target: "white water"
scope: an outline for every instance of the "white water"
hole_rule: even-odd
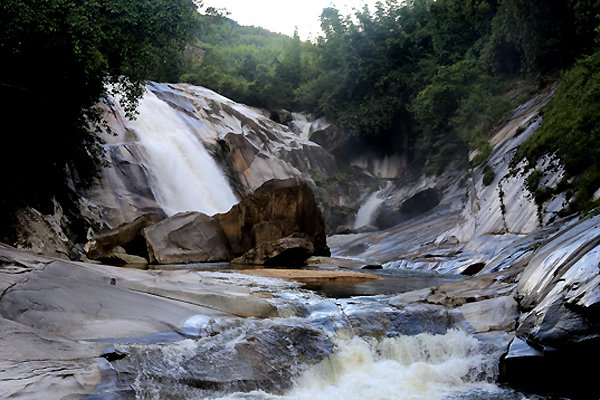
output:
[[[128,127],[136,132],[138,138],[145,151],[147,166],[153,194],[161,208],[169,215],[184,211],[199,211],[209,215],[228,211],[238,201],[222,171],[187,124],[177,112],[151,92],[147,91],[138,107],[139,115]]]
[[[337,352],[320,363],[310,367],[296,381],[293,389],[283,396],[272,395],[264,392],[236,393],[220,398],[220,400],[243,399],[296,400],[313,400],[317,399],[338,400],[426,400],[448,399],[456,396],[467,395],[476,396],[467,398],[477,398],[479,394],[485,393],[487,398],[505,399],[502,390],[492,383],[497,374],[495,357],[485,353],[476,339],[460,331],[453,330],[444,335],[421,334],[416,336],[404,336],[379,340],[355,337],[339,342]]]
[[[367,199],[361,206],[358,211],[354,224],[354,229],[356,229],[369,225],[373,220],[374,215],[377,210],[384,201],[392,187],[391,182],[387,182],[386,186],[371,194]]]

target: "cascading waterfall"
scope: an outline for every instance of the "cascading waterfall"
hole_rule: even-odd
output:
[[[385,186],[376,191],[371,194],[358,210],[354,224],[354,229],[358,229],[368,225],[372,223],[374,215],[377,210],[380,206],[385,200],[390,191],[393,186],[391,182],[387,182]]]
[[[358,337],[336,340],[336,351],[322,361],[305,369],[294,381],[293,387],[284,394],[274,394],[261,390],[220,394],[211,395],[209,391],[184,385],[176,386],[177,398],[189,400],[313,400],[317,399],[340,400],[433,400],[450,399],[473,400],[523,400],[524,396],[509,389],[503,389],[493,383],[497,375],[497,359],[486,351],[477,339],[459,330],[451,330],[442,335],[424,334],[379,339]],[[160,351],[152,354],[162,356],[170,372],[171,380],[175,380],[182,369],[179,363],[191,360],[199,353],[222,352],[221,347],[188,339],[168,346],[161,346]],[[135,381],[144,388],[137,394],[145,398],[160,399],[162,393],[156,382]],[[212,364],[198,369],[200,375],[205,370],[219,369],[218,365]],[[153,366],[148,364],[145,368],[150,377]],[[236,339],[229,339],[234,342],[226,348],[234,348]],[[156,391],[155,396],[150,395],[152,387]]]
[[[145,152],[146,160],[152,192],[161,208],[169,215],[184,211],[199,211],[209,215],[227,211],[238,201],[222,171],[192,131],[190,127],[176,111],[150,91],[146,91],[138,107],[139,114],[135,120],[129,122],[127,127],[135,132]]]
[[[414,336],[404,336],[380,339],[355,337],[340,342],[335,353],[320,363],[310,368],[302,374],[293,390],[281,398],[286,399],[306,400],[320,398],[332,400],[378,400],[391,399],[432,400],[446,398],[452,393],[464,393],[478,391],[493,393],[499,389],[488,381],[494,379],[497,372],[493,358],[483,352],[480,343],[475,338],[457,330],[452,330],[444,335],[421,334]]]

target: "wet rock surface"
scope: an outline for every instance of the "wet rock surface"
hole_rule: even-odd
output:
[[[299,324],[284,323],[280,324],[271,324],[267,322],[248,321],[230,326],[213,327],[211,336],[180,341],[172,344],[160,345],[120,345],[116,348],[125,357],[112,363],[116,375],[131,382],[139,382],[134,389],[139,393],[154,393],[161,398],[167,398],[174,393],[182,394],[182,387],[186,397],[191,398],[215,397],[234,392],[247,392],[260,389],[273,393],[281,393],[292,386],[292,379],[310,365],[316,363],[333,352],[333,344],[330,337],[321,331]]]

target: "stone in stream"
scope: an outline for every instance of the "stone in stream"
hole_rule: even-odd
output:
[[[302,323],[273,323],[267,320],[242,320],[225,323],[209,336],[181,341],[170,344],[151,345],[137,344],[115,346],[124,357],[111,363],[118,378],[136,382],[136,390],[141,393],[153,392],[159,398],[212,398],[232,392],[247,392],[260,389],[268,392],[281,394],[293,384],[293,378],[310,365],[316,363],[333,352],[334,348],[331,337],[319,329],[314,329]]]

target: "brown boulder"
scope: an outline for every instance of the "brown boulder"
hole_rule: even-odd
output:
[[[314,249],[313,255],[330,256],[330,251],[326,243],[325,224],[324,216],[316,201],[313,191],[306,182],[296,179],[286,179],[284,180],[271,180],[266,182],[253,193],[249,195],[225,214],[218,214],[214,217],[221,227],[231,246],[234,255],[239,256],[262,244],[290,237],[303,238],[311,242]]]
[[[241,256],[232,260],[233,263],[244,264],[264,265],[271,266],[301,266],[305,264],[306,259],[310,257],[314,252],[314,248],[311,242],[302,238],[283,238],[273,241],[265,242],[260,244]]]

